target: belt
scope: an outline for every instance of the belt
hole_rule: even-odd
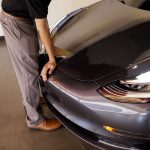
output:
[[[2,11],[4,15],[9,16],[7,17],[12,17],[16,20],[25,21],[31,21],[31,19],[21,17],[17,17],[9,14],[3,11]]]

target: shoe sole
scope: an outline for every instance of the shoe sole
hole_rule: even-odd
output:
[[[54,131],[62,127],[62,125],[59,126],[55,128],[50,129],[46,129],[38,127],[28,127],[28,128],[36,130],[47,131]]]

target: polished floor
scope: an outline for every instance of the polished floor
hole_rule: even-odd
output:
[[[95,150],[95,149],[79,139],[67,130],[64,127],[58,130],[50,132],[46,132],[34,130],[27,128],[25,120],[25,113],[22,105],[20,92],[13,68],[11,64],[8,52],[3,38],[0,38],[0,150]],[[51,116],[51,114],[45,106],[44,109],[45,114]]]

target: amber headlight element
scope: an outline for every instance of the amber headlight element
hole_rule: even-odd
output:
[[[133,138],[144,139],[149,139],[150,137],[150,136],[145,136],[147,135],[137,133],[133,133],[125,131],[118,129],[116,129],[112,127],[105,125],[102,127],[109,132],[110,132],[117,135],[127,137]]]

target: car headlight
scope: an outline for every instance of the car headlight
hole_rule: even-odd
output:
[[[150,82],[150,79],[148,77],[150,76],[150,72],[147,72],[147,73],[140,75],[136,77],[136,82],[133,82],[133,80],[130,80],[116,81],[100,88],[98,89],[98,93],[110,100],[122,102],[135,103],[145,103],[150,102],[150,85],[148,84],[147,84],[149,79]],[[140,83],[138,82],[139,80],[140,82]]]
[[[139,84],[137,85],[142,84],[150,84],[150,71],[143,73],[138,76],[137,77],[133,79],[125,80],[121,81],[122,83],[127,84]]]

